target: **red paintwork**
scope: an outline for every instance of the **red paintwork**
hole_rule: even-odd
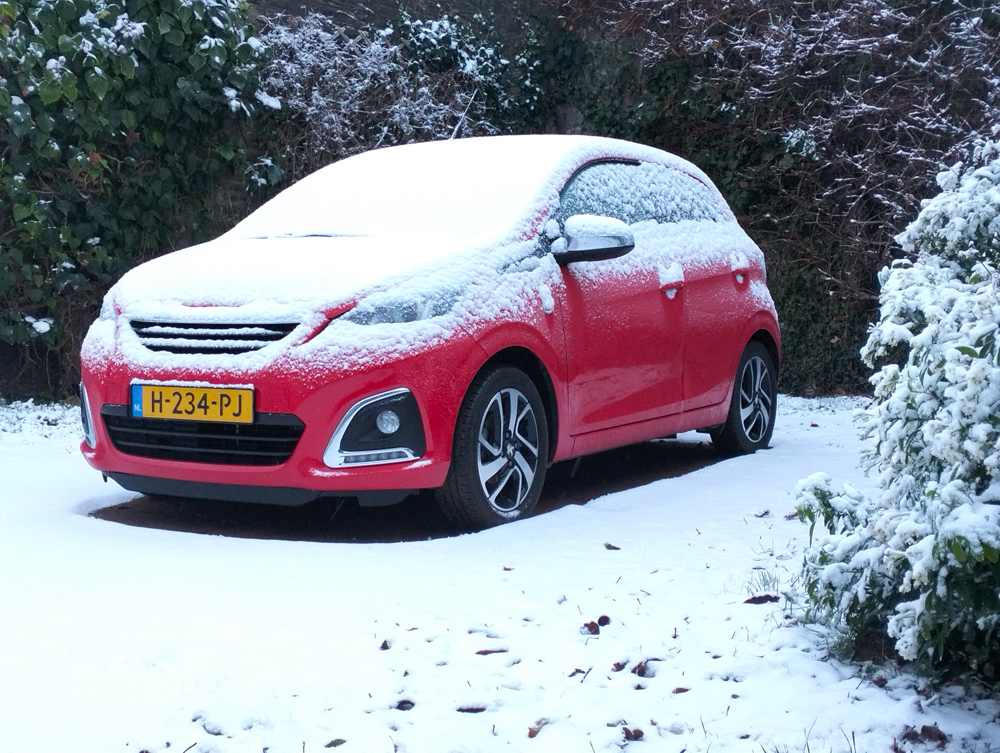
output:
[[[599,284],[580,276],[580,264],[563,267],[566,348],[571,382],[569,421],[574,428],[574,434],[586,433],[659,417],[680,410],[682,398],[683,320],[683,301],[678,297],[669,300],[661,289],[656,269],[646,270],[614,285]]]
[[[562,269],[563,287],[552,291],[556,307],[547,315],[538,307],[525,320],[479,321],[471,331],[452,337],[444,347],[361,368],[319,368],[298,358],[293,344],[287,354],[253,376],[257,412],[295,413],[307,426],[292,459],[277,467],[231,466],[157,460],[121,454],[113,448],[100,419],[101,404],[128,405],[131,380],[192,380],[222,385],[248,383],[246,373],[128,370],[116,361],[98,365],[84,363],[82,376],[96,433],[96,449],[80,445],[86,460],[100,471],[210,483],[333,490],[363,490],[433,488],[443,484],[449,468],[453,431],[466,390],[487,360],[512,347],[532,353],[552,384],[558,428],[549,443],[556,461],[683,431],[720,424],[726,419],[738,359],[748,340],[761,332],[780,349],[780,336],[774,315],[749,294],[751,278],[763,282],[763,270],[753,264],[740,281],[727,263],[724,268],[685,270],[685,280],[671,299],[663,292],[655,270],[606,287],[581,278],[573,266]],[[345,469],[328,468],[321,460],[331,435],[345,413],[359,400],[399,386],[412,390],[424,421],[427,444],[426,456],[415,462]],[[353,302],[325,312],[331,317],[353,307]],[[325,324],[304,339],[314,337]]]

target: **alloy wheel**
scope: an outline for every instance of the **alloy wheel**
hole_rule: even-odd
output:
[[[762,358],[755,355],[746,361],[740,381],[740,420],[746,437],[752,442],[757,443],[766,435],[770,423],[773,398],[770,373]]]
[[[509,514],[522,504],[531,489],[539,465],[539,441],[537,417],[527,397],[516,388],[505,388],[496,393],[489,402],[480,421],[477,452],[479,482],[489,503],[496,512]]]

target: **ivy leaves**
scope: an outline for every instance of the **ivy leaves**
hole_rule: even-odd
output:
[[[262,48],[247,25],[247,3],[236,0],[0,0],[0,342],[23,344],[41,338],[52,345],[60,343],[62,314],[96,308],[107,286],[131,264],[145,256],[200,237],[211,212],[210,192],[216,175],[224,165],[237,169],[246,147],[238,120],[254,115]],[[56,326],[44,332],[30,324],[40,317],[55,318]]]

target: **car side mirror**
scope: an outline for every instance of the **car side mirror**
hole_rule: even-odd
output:
[[[631,229],[623,221],[613,218],[594,215],[574,215],[565,220],[563,236],[552,243],[552,252],[560,265],[583,261],[599,261],[620,257],[628,253],[634,248],[635,242]]]

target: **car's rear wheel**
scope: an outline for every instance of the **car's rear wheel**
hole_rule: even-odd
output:
[[[522,372],[510,366],[498,366],[480,374],[473,383],[463,402],[457,422],[453,445],[451,466],[445,484],[437,493],[438,503],[448,519],[457,526],[469,530],[479,530],[527,516],[532,512],[541,493],[548,459],[548,434],[544,407],[535,384]]]
[[[748,344],[741,357],[737,370],[731,403],[726,422],[722,427],[710,433],[713,443],[721,452],[731,455],[750,454],[768,446],[773,430],[776,411],[776,369],[770,353],[761,343],[753,341]]]

